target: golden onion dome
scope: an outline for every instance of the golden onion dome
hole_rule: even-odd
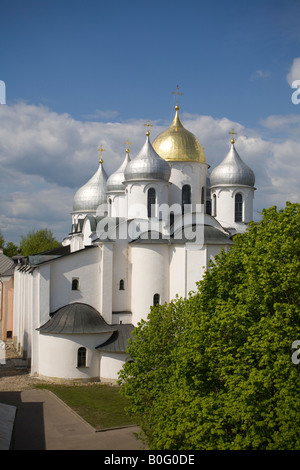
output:
[[[180,120],[178,111],[180,106],[176,105],[175,107],[176,113],[173,121],[169,128],[157,136],[152,145],[155,151],[164,159],[168,161],[195,162],[206,163],[206,159],[203,148],[196,136],[184,128]]]

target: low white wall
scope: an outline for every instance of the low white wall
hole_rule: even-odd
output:
[[[121,369],[123,365],[129,358],[128,354],[124,353],[119,353],[105,352],[101,352],[100,371],[100,382],[116,383],[118,379],[118,374]]]
[[[49,378],[87,380],[99,378],[100,358],[100,353],[94,348],[109,339],[110,333],[103,334],[73,335],[57,335],[39,334],[40,346],[39,369],[31,371],[32,375],[36,375]],[[77,352],[80,347],[85,347],[87,351],[87,367],[77,367]]]

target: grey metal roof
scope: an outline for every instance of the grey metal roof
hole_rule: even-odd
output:
[[[167,236],[158,231],[154,231],[148,230],[150,231],[144,232],[137,238],[130,241],[132,242],[129,243],[139,244],[137,243],[145,244],[149,244],[147,243],[154,244],[168,244],[170,241],[170,237]]]
[[[15,263],[13,260],[2,253],[0,253],[0,275],[12,275],[14,270],[15,264]]]
[[[210,186],[212,187],[217,185],[221,185],[225,184],[230,185],[245,185],[253,187],[255,183],[255,176],[253,172],[243,161],[240,157],[235,148],[234,144],[232,142],[230,150],[224,160],[211,172],[210,179]]]
[[[197,225],[193,224],[193,225],[186,227],[182,227],[174,232],[170,237],[165,236],[159,232],[151,233],[150,231],[144,234],[136,239],[131,241],[132,244],[178,244],[193,243],[196,233],[195,234],[196,227],[202,231],[198,233],[198,243],[202,242],[204,246],[205,245],[210,245],[214,244],[221,245],[232,245],[233,243],[229,235],[226,234],[220,230],[215,227],[207,225]]]
[[[203,228],[204,232],[198,235],[200,243],[202,241],[204,245],[215,245],[213,244],[222,245],[233,245],[233,241],[231,240],[230,236],[215,227],[208,225],[204,225]],[[173,235],[171,242],[172,244],[183,243],[189,243],[189,242],[193,243],[194,231],[196,227],[194,224],[193,226],[182,229],[177,230]],[[199,226],[201,230],[201,226]]]
[[[81,253],[85,252],[85,250],[95,249],[96,247],[94,245],[90,245],[86,246],[82,249],[71,252],[70,249],[70,245],[67,245],[64,251],[61,251],[61,255],[60,256],[56,255],[51,255],[51,250],[47,256],[47,252],[31,256],[28,257],[29,262],[30,266],[37,266],[50,262],[54,262],[58,260],[67,256],[75,256]],[[19,271],[22,268],[18,268]]]
[[[123,183],[125,178],[124,173],[128,163],[130,162],[130,158],[128,153],[127,152],[124,160],[121,166],[108,178],[107,183],[107,192],[113,192],[117,191],[118,192],[120,191],[125,192],[125,187]]]
[[[70,251],[70,247],[69,245],[65,246],[61,245],[53,249],[38,253],[28,256],[28,260],[30,265],[35,266],[39,264],[41,264],[45,262],[54,260],[63,256],[69,255],[71,253]]]
[[[158,180],[169,181],[171,173],[171,168],[169,164],[162,158],[158,155],[150,143],[149,137],[148,135],[146,141],[140,152],[136,158],[128,163],[125,170],[124,175],[126,181],[147,180]]]
[[[132,331],[135,329],[134,325],[130,324],[116,324],[111,326],[116,330],[112,335],[106,342],[100,345],[95,348],[102,351],[113,352],[126,352],[129,338],[133,339],[132,335]]]
[[[89,334],[114,332],[115,328],[110,325],[108,325],[98,311],[91,306],[83,303],[73,303],[62,307],[52,314],[50,319],[43,325],[36,330],[42,333],[59,334]]]
[[[106,203],[106,189],[107,175],[104,169],[102,164],[100,164],[98,170],[88,182],[80,188],[79,188],[74,197],[73,204],[73,211],[88,211],[90,210],[95,211],[99,205]]]

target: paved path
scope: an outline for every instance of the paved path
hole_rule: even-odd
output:
[[[15,424],[13,450],[139,450],[144,449],[141,441],[136,439],[134,433],[138,432],[138,427],[130,427],[97,432],[87,423],[52,393],[46,390],[42,390],[32,389],[33,390],[11,391],[0,391],[0,403],[4,403],[17,406],[17,414]]]
[[[6,363],[0,367],[0,403],[17,406],[16,420],[15,421],[13,450],[20,450],[139,450],[144,448],[140,440],[137,440],[134,434],[140,430],[136,427],[132,427],[96,432],[92,427],[50,391],[32,388],[31,383],[37,383],[38,379],[31,378],[27,372],[26,362],[21,359],[15,350],[12,343],[8,343],[6,353]]]

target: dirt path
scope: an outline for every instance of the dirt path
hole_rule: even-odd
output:
[[[31,377],[27,368],[26,363],[20,356],[15,349],[12,343],[6,343],[5,358],[5,364],[0,363],[0,391],[19,391],[33,388],[34,383],[35,384],[43,382],[39,378]]]
[[[34,388],[34,384],[42,384],[57,383],[57,382],[36,377],[31,376],[26,363],[15,349],[12,343],[7,343],[6,346],[5,356],[6,356],[5,364],[0,363],[0,391],[20,391]],[[87,382],[75,381],[73,382],[60,380],[58,383],[77,386],[91,386],[96,382]]]

